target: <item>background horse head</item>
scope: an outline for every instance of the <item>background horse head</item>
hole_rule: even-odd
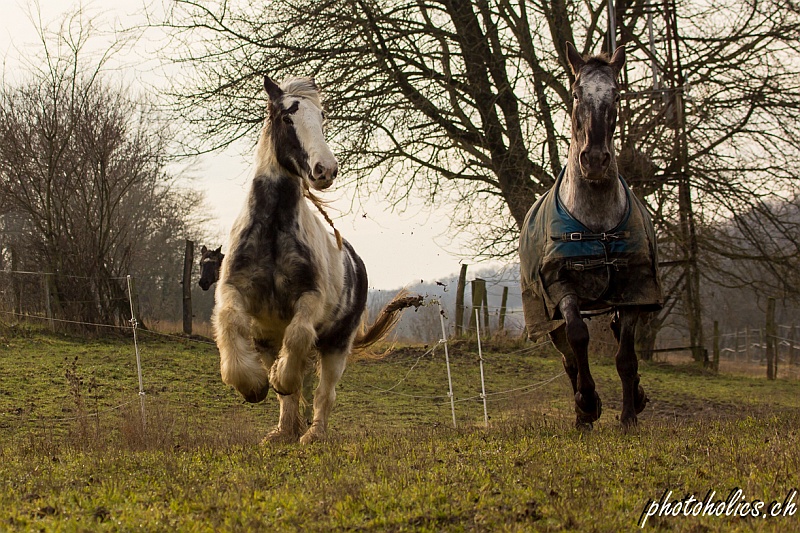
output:
[[[202,246],[201,250],[200,265],[200,278],[198,283],[202,290],[207,291],[211,285],[218,281],[220,274],[220,269],[225,255],[221,252],[221,246],[214,250],[209,250],[206,246]]]
[[[257,153],[258,166],[270,166],[275,158],[280,166],[292,173],[303,178],[307,187],[322,190],[331,186],[338,173],[338,163],[325,140],[324,131],[326,116],[321,103],[317,86],[312,78],[296,78],[287,80],[282,88],[269,78],[265,76],[264,85],[269,97],[268,113]]]

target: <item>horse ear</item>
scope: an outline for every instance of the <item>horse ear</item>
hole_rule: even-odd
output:
[[[264,87],[271,101],[277,101],[283,94],[282,90],[272,79],[265,75],[264,80]]]
[[[584,59],[571,42],[566,42],[566,55],[573,73],[576,77],[578,72],[585,64]]]
[[[201,254],[205,254],[208,250],[206,246],[204,244],[201,248]]]
[[[619,74],[626,61],[626,54],[624,46],[619,46],[614,52],[610,61],[610,65],[614,71],[616,76]]]
[[[222,246],[218,247],[215,251],[217,253],[221,253],[221,250]]]
[[[318,91],[319,89],[318,85],[317,85],[314,77],[313,76],[309,78],[309,80],[310,84],[313,89]]]

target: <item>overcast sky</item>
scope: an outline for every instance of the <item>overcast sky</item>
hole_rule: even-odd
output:
[[[371,288],[390,289],[425,280],[429,283],[458,272],[460,261],[473,262],[461,256],[461,246],[447,237],[448,213],[446,208],[432,209],[414,206],[402,214],[390,213],[388,204],[379,198],[371,198],[366,204],[351,207],[353,191],[335,186],[323,194],[326,200],[333,200],[329,212],[343,237],[351,242],[367,266]],[[29,19],[29,13],[36,13],[36,2],[39,6],[44,25],[61,20],[64,13],[82,4],[89,13],[96,16],[95,21],[101,30],[130,27],[143,22],[143,0],[107,0],[101,1],[51,0],[0,0],[3,8],[0,26],[0,53],[4,59],[6,81],[17,79],[20,73],[20,58],[40,49],[34,25]],[[203,158],[194,173],[194,186],[206,191],[207,202],[216,220],[216,226],[210,229],[221,236],[221,242],[208,245],[225,244],[228,232],[245,199],[250,180],[250,157],[232,151]],[[140,57],[122,56],[126,65],[120,75],[131,81],[151,77],[146,58],[152,58],[158,45],[152,41],[140,43],[137,47]],[[101,47],[106,43],[99,37],[96,46]]]

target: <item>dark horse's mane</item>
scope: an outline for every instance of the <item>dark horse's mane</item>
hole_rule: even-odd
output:
[[[610,57],[604,52],[597,55],[589,57],[586,61],[586,66],[593,67],[611,67],[611,62]]]

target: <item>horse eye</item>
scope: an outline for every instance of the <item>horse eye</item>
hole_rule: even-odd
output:
[[[576,92],[572,94],[574,95],[573,96],[574,100],[578,100],[578,96]]]
[[[618,92],[615,96],[615,102],[619,102],[621,98],[620,94]]]
[[[321,115],[322,119],[325,120],[327,116],[325,112],[323,111],[322,110]]]
[[[293,123],[293,122],[290,116],[286,115],[285,114],[282,118],[283,122],[289,125],[292,125]]]

